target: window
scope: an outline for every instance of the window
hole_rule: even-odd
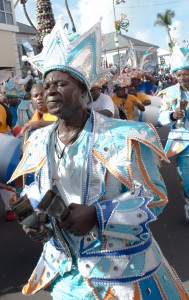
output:
[[[13,25],[13,18],[11,4],[11,0],[0,0],[0,23],[8,24]]]

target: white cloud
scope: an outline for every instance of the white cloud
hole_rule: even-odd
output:
[[[135,38],[140,40],[146,42],[152,43],[151,32],[150,30],[139,30],[135,32],[135,36],[134,36]]]
[[[171,33],[170,31],[172,38],[176,39],[176,41],[180,41],[180,40],[182,37],[182,31],[181,22],[177,20],[175,21],[174,21],[171,27]]]
[[[93,1],[89,0],[81,0],[77,2],[77,7],[75,11],[73,12],[77,14],[76,18],[78,19],[77,26],[78,32],[82,33],[88,29],[96,23],[102,16],[102,31],[105,33],[113,31],[114,29],[113,9],[113,7],[112,3],[108,0],[97,0]]]

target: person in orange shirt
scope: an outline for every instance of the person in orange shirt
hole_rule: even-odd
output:
[[[116,84],[114,87],[114,91],[115,93],[113,97],[112,98],[113,101],[118,108],[120,112],[120,118],[122,119],[133,120],[133,113],[134,107],[136,107],[140,110],[144,112],[145,108],[143,105],[135,96],[128,94],[125,93],[125,87],[121,87],[120,85]]]
[[[15,220],[15,217],[10,207],[10,203],[16,200],[16,189],[13,187],[5,184],[0,181],[0,197],[2,200],[4,204],[5,212],[5,221],[11,221]],[[12,127],[12,116],[11,112],[6,104],[0,101],[0,132],[1,134],[12,135],[12,131],[11,133]],[[2,156],[0,159],[2,160]]]
[[[11,112],[9,113],[8,114],[9,110],[5,103],[0,102],[0,133],[6,133],[11,132],[12,124],[12,119]]]
[[[36,83],[38,84],[34,84],[31,90],[31,98],[35,111],[32,117],[28,123],[22,128],[22,133],[33,130],[50,125],[55,121],[57,120],[57,117],[50,114],[49,114],[46,106],[43,100],[43,98],[44,88],[42,83]]]
[[[138,101],[139,99],[141,103],[145,106],[147,106],[151,104],[151,101],[148,95],[144,93],[140,92],[137,92],[137,90],[136,86],[132,85],[134,86],[130,86],[129,89],[129,94],[133,95],[133,96],[137,97]]]

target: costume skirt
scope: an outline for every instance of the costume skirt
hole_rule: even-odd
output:
[[[155,272],[151,275],[147,276],[144,278],[135,282],[121,283],[121,279],[119,285],[116,281],[116,284],[112,283],[107,284],[103,283],[97,283],[91,279],[85,279],[79,272],[76,267],[70,272],[66,273],[63,277],[59,276],[53,283],[52,288],[52,292],[51,294],[54,300],[116,300],[189,300],[189,297],[183,287],[178,277],[173,269],[169,265],[165,259],[163,258],[162,262]]]

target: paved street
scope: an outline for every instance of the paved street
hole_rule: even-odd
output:
[[[169,262],[176,270],[181,279],[189,292],[189,245],[188,241],[189,227],[185,222],[183,206],[184,206],[184,202],[181,198],[178,187],[175,171],[175,166],[173,162],[170,164],[163,163],[162,168],[162,174],[167,185],[169,197],[169,203],[165,209],[164,212],[155,223],[151,225],[152,230],[162,250]],[[3,208],[1,203],[0,210],[0,236],[1,240],[0,253],[0,300],[16,300],[29,299],[21,295],[21,289],[23,285],[27,280],[31,272],[35,265],[41,250],[41,246],[29,240],[29,239],[15,222],[5,223],[3,217]],[[30,298],[34,300],[45,300],[50,298],[47,292],[42,292]],[[166,129],[162,128],[158,130],[164,144],[167,133]]]

